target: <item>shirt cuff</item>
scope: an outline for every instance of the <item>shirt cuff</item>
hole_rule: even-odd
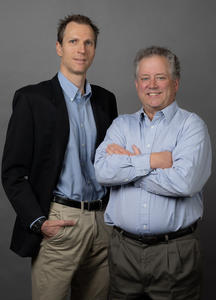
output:
[[[30,225],[30,230],[32,226],[32,225],[40,219],[43,218],[47,218],[44,216],[42,216],[33,221]]]
[[[144,176],[148,174],[152,171],[152,168],[150,166],[150,153],[148,154],[143,154],[139,155],[131,156],[131,162],[135,169],[136,175],[137,176]]]

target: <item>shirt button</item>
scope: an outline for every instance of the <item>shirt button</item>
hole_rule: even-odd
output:
[[[81,127],[83,127],[83,123],[81,123]]]
[[[152,125],[151,128],[152,130],[154,127],[154,125]]]
[[[143,207],[146,208],[147,206],[146,202],[145,204],[144,202]]]
[[[147,148],[151,147],[150,146],[150,144],[147,144]]]
[[[86,145],[83,143],[82,146],[83,147]]]
[[[144,225],[143,228],[146,229],[147,229],[147,225]]]

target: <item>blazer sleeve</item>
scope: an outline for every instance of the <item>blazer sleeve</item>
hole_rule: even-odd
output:
[[[30,224],[37,218],[43,214],[37,201],[37,198],[32,188],[30,181],[30,175],[34,149],[34,121],[30,103],[28,98],[23,92],[17,91],[15,94],[13,101],[13,111],[9,122],[3,154],[2,165],[2,183],[5,191],[23,226],[29,228]]]

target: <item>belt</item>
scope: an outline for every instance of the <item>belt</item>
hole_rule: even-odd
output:
[[[52,202],[54,202],[65,205],[70,207],[79,208],[79,209],[83,208],[86,210],[91,211],[104,210],[108,202],[108,199],[99,200],[91,201],[79,201],[67,198],[65,198],[55,195],[52,200]]]
[[[181,229],[175,232],[171,232],[166,234],[154,235],[138,235],[125,231],[120,228],[116,226],[114,226],[114,229],[121,233],[124,236],[131,239],[141,242],[145,244],[155,244],[163,242],[168,242],[168,240],[170,240],[178,238],[194,232],[197,226],[197,222],[195,222],[195,223],[188,227],[183,229]]]

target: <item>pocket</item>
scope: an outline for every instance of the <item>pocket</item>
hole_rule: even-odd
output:
[[[135,265],[137,264],[134,260],[134,256],[135,246],[123,238],[120,233],[116,232],[115,228],[112,233],[112,237],[110,245],[110,263],[115,271],[116,273],[123,274],[129,277],[130,275],[128,271],[130,266]]]
[[[60,204],[54,203],[52,203],[50,209],[48,220],[73,220],[75,221],[75,225],[70,226],[60,227],[59,231],[53,236],[47,239],[43,239],[42,244],[48,243],[51,244],[60,244],[71,238],[72,230],[73,232],[74,227],[76,227],[79,220],[79,212],[78,214],[76,210],[74,214],[68,214],[67,211],[68,210],[66,206]]]
[[[111,242],[109,262],[111,281],[113,285],[117,288],[121,281],[121,285],[126,285],[132,282],[140,282],[140,275],[141,263],[140,265],[141,259],[140,255],[142,252],[142,248],[124,237],[114,229],[112,236]]]
[[[197,239],[192,235],[188,235],[187,238],[181,238],[172,243],[171,247],[169,247],[169,269],[170,273],[176,281],[182,281],[182,282],[186,281],[186,283],[189,278],[193,277],[194,279],[200,276],[201,270],[201,256],[200,252],[199,243]]]
[[[53,236],[45,239],[47,242],[51,242],[55,241],[55,242],[59,240],[62,242],[64,235],[66,227],[60,227],[59,231]]]
[[[194,274],[194,275],[200,272],[201,268],[201,255],[200,251],[199,242],[192,234],[192,237],[181,241],[177,241],[179,252],[182,263],[182,271],[183,271],[187,274]]]

